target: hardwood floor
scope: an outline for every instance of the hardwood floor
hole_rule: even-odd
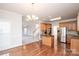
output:
[[[72,56],[77,55],[75,56],[79,55],[79,54],[72,54],[72,52],[70,48],[70,45],[68,43],[67,45],[62,43],[60,44],[57,45],[59,46],[56,46],[53,48],[46,46],[43,45],[39,42],[35,42],[27,45],[25,45],[18,47],[7,50],[3,51],[0,52],[0,55],[4,55],[13,56]]]

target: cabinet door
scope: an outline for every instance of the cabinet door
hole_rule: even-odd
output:
[[[79,31],[79,14],[77,17],[77,31]]]
[[[60,27],[64,27],[64,23],[60,23],[59,25]]]
[[[73,30],[76,31],[77,27],[77,26],[76,22],[63,22],[65,23],[60,23],[60,27],[65,27],[69,30]]]
[[[70,44],[71,40],[71,36],[67,36],[67,43]]]
[[[68,30],[71,30],[71,24],[69,22],[68,26]]]
[[[70,23],[70,30],[73,30],[73,23]]]
[[[43,36],[42,39],[42,44],[48,46],[53,47],[54,45],[54,37],[47,37]]]
[[[74,24],[71,26],[73,26],[73,30],[76,31],[77,27],[76,23],[72,23]]]
[[[69,22],[68,24],[67,22],[65,27],[69,29]]]
[[[40,24],[40,28],[42,32],[43,29],[43,24]]]
[[[75,53],[73,54],[78,53],[79,49],[79,39],[71,39],[71,42],[70,47],[72,48],[70,48],[72,51],[72,53]]]
[[[44,23],[40,24],[41,29],[42,31],[46,30],[46,24],[42,24]]]

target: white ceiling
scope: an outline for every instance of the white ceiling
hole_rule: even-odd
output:
[[[25,3],[27,4],[23,3],[0,3],[0,9],[2,9],[15,12],[20,13],[24,15],[31,14],[32,13],[36,15],[40,17],[45,17],[52,16],[52,18],[59,16],[63,17],[61,18],[64,19],[73,18],[77,16],[77,14],[79,11],[79,4],[77,3],[36,3],[33,5],[33,9],[32,6],[32,4],[30,3]],[[34,12],[32,12],[32,11],[33,11]]]

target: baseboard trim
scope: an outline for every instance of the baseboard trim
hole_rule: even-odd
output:
[[[27,44],[26,42],[26,44],[22,44],[22,46],[27,45],[28,45],[39,42],[42,40],[37,40],[39,41],[35,41]]]

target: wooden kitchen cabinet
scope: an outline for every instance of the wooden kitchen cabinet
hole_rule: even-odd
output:
[[[46,24],[42,23],[40,25],[40,29],[43,31],[47,30],[46,29]]]
[[[66,27],[68,31],[69,30],[77,31],[77,22],[76,21],[72,21],[70,22],[63,22],[59,23],[59,26],[62,27]]]
[[[77,54],[79,51],[79,38],[74,38],[72,39],[71,40],[71,44],[70,45],[72,53],[76,54],[75,53]]]
[[[42,44],[50,47],[54,47],[54,37],[52,36],[42,36]]]
[[[51,24],[48,24],[46,25],[47,29],[51,28]]]
[[[70,44],[71,42],[71,40],[72,36],[67,36],[67,43]]]
[[[79,14],[78,12],[77,21],[77,31],[79,31]]]
[[[77,30],[77,24],[73,23],[72,26],[72,28],[74,31]]]
[[[71,30],[72,27],[71,24],[68,24],[68,30]]]
[[[47,23],[40,23],[40,27],[41,35],[51,35],[52,25],[53,24]]]
[[[51,24],[47,23],[42,23],[40,24],[40,28],[43,32],[44,31],[48,29],[51,28]]]

